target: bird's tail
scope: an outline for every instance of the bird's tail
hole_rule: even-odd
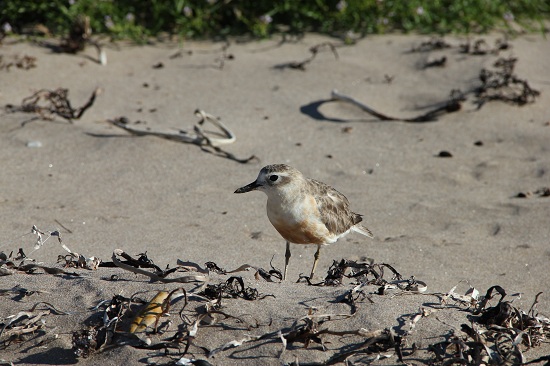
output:
[[[368,237],[373,238],[374,238],[374,236],[372,232],[369,229],[362,225],[358,224],[357,224],[352,227],[352,230]]]

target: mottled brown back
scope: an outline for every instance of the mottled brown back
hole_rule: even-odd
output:
[[[313,189],[307,193],[314,195],[321,216],[321,220],[330,231],[338,235],[344,233],[356,224],[362,221],[362,216],[350,211],[348,199],[342,194],[333,188],[324,183],[311,179],[307,179],[311,184]]]

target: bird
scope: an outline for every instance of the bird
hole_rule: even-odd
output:
[[[267,202],[266,206],[268,219],[274,227],[286,241],[285,264],[283,276],[283,280],[286,280],[288,265],[291,257],[290,244],[314,244],[318,246],[314,257],[314,261],[309,280],[313,278],[319,259],[321,246],[331,244],[352,231],[356,232],[371,238],[374,237],[371,231],[361,224],[363,215],[351,212],[349,200],[341,193],[332,187],[322,182],[305,177],[301,172],[290,166],[283,164],[274,164],[263,167],[260,171],[255,181],[238,189],[233,193],[244,193],[256,190],[264,192],[267,196]]]

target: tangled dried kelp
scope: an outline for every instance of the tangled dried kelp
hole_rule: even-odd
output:
[[[271,270],[267,271],[265,269],[253,266],[246,264],[242,265],[234,270],[228,271],[220,267],[215,263],[210,261],[205,264],[207,269],[213,272],[224,275],[229,274],[245,271],[252,269],[256,270],[254,277],[258,280],[261,278],[268,282],[281,281],[282,279],[282,272],[278,269],[274,268],[271,262],[270,263]],[[183,263],[178,260],[178,264],[183,265]]]
[[[259,293],[258,290],[249,286],[245,286],[244,281],[242,277],[233,276],[224,282],[219,284],[208,284],[200,294],[205,297],[212,300],[217,300],[217,304],[221,305],[222,298],[241,298],[245,300],[253,300],[262,299],[268,296],[273,296],[271,295],[264,295]]]
[[[0,252],[0,276],[12,275],[18,272],[23,272],[29,274],[34,274],[38,270],[43,270],[46,274],[58,275],[79,276],[79,274],[72,272],[68,272],[62,269],[38,264],[32,259],[26,256],[22,249],[20,249],[16,257],[12,257],[13,251],[9,256],[2,252]]]
[[[117,336],[117,327],[130,308],[134,299],[125,297],[120,295],[116,295],[110,300],[99,301],[101,302],[90,310],[95,311],[103,309],[101,316],[97,317],[88,324],[87,328],[73,332],[72,342],[73,346],[73,351],[77,357],[87,358],[93,354],[128,342],[118,342]]]
[[[540,95],[539,91],[532,89],[527,81],[518,77],[514,73],[515,64],[519,60],[514,57],[509,57],[505,58],[501,57],[494,62],[494,71],[484,68],[480,71],[479,78],[482,84],[473,90],[473,94],[477,98],[475,102],[480,109],[488,101],[498,100],[518,105],[519,106],[534,102],[536,97]],[[471,55],[485,55],[489,54],[498,55],[501,51],[508,50],[512,47],[507,40],[499,39],[495,41],[494,47],[490,47],[484,39],[479,39],[472,42],[468,42],[460,45],[460,52]],[[427,45],[421,45],[420,49],[424,50],[441,49],[443,40],[428,42]],[[443,66],[447,58],[444,56],[424,66]]]
[[[19,311],[17,314],[8,316],[4,318],[0,318],[0,349],[5,349],[14,343],[24,342],[26,335],[34,335],[41,332],[45,327],[46,323],[44,319],[50,314],[61,315],[67,315],[70,313],[59,310],[51,304],[46,302],[37,302],[27,311]],[[43,307],[47,310],[38,310]]]
[[[64,88],[59,88],[55,90],[49,90],[43,89],[38,91],[32,95],[23,99],[21,105],[17,106],[9,104],[5,107],[7,111],[11,113],[18,112],[39,114],[39,117],[35,117],[22,123],[24,125],[29,122],[37,119],[52,120],[57,116],[61,117],[72,123],[72,121],[81,118],[85,111],[90,108],[101,91],[99,88],[95,89],[87,102],[82,106],[78,108],[74,108],[68,98],[69,90]]]
[[[442,38],[438,37],[433,37],[429,39],[429,40],[421,42],[420,45],[412,47],[410,51],[411,53],[416,52],[428,52],[450,48],[452,47],[451,45]]]
[[[368,330],[363,328],[347,330],[341,330],[331,329],[330,322],[339,321],[352,318],[359,309],[358,303],[360,295],[364,300],[367,296],[362,289],[369,285],[378,288],[371,294],[385,295],[388,289],[398,289],[402,292],[413,292],[420,293],[426,291],[426,285],[420,281],[415,281],[413,277],[405,282],[402,277],[390,264],[380,264],[359,262],[342,259],[334,262],[328,271],[325,280],[316,284],[312,284],[308,276],[302,276],[299,281],[306,281],[309,285],[320,286],[332,286],[343,285],[343,278],[350,278],[359,283],[336,300],[340,302],[345,302],[351,305],[352,309],[350,314],[318,314],[314,309],[310,308],[307,315],[294,321],[290,329],[281,329],[257,335],[251,335],[225,343],[209,352],[209,358],[223,351],[259,341],[268,342],[281,342],[282,346],[278,359],[284,364],[283,357],[288,347],[294,343],[302,343],[305,349],[312,345],[318,345],[326,351],[325,342],[331,343],[329,336],[344,337],[359,337],[360,341],[354,342],[348,341],[347,345],[341,348],[332,356],[322,363],[308,363],[312,365],[332,365],[347,361],[354,357],[375,357],[371,360],[396,355],[400,361],[403,357],[402,346],[403,336],[397,334],[392,330],[388,329]],[[393,276],[390,281],[384,278],[384,268],[389,269]],[[390,351],[387,356],[381,354]]]
[[[204,283],[208,282],[210,271],[223,275],[246,271],[251,269],[255,270],[255,277],[258,281],[261,277],[266,281],[273,282],[273,279],[281,280],[282,276],[280,271],[273,268],[269,271],[248,264],[244,264],[234,270],[228,271],[221,268],[214,262],[207,262],[204,269],[198,264],[193,262],[177,260],[177,266],[163,270],[157,266],[147,257],[146,253],[140,254],[137,260],[119,248],[112,253],[112,262],[103,262],[98,266],[103,267],[118,267],[131,272],[147,276],[153,281],[168,283],[176,282],[183,283],[195,282]],[[216,290],[210,287],[210,291],[219,291],[220,295],[229,294],[248,299],[252,299],[253,295],[247,296],[248,295],[238,296],[254,289],[246,289],[240,277],[231,277],[224,286],[218,286]],[[192,275],[175,278],[168,278],[169,275],[176,272],[196,272],[200,275]],[[147,268],[155,270],[151,272],[140,268]],[[236,289],[239,284],[241,285],[241,290]],[[125,260],[119,260],[118,257],[122,257]]]
[[[477,98],[476,103],[480,109],[486,103],[490,101],[497,100],[521,106],[529,103],[533,103],[540,94],[540,92],[531,88],[527,81],[518,77],[514,74],[514,70],[517,58],[510,57],[508,58],[499,58],[493,65],[495,70],[482,69],[480,73],[479,78],[482,84],[474,91]]]
[[[63,243],[59,230],[49,231],[45,231],[38,229],[34,224],[30,233],[37,237],[33,250],[29,255],[42,248],[49,239],[53,237],[57,237],[58,242],[61,246],[68,254],[58,256],[58,263],[63,263],[65,268],[80,268],[94,270],[99,267],[101,260],[94,256],[88,258],[82,255],[72,251]],[[9,256],[0,251],[0,276],[14,274],[17,270],[29,274],[34,273],[38,270],[42,270],[46,273],[54,275],[65,275],[78,277],[80,274],[73,272],[68,272],[60,268],[50,267],[39,264],[33,259],[28,257],[24,252],[22,248],[20,248],[15,258],[12,251]]]
[[[497,39],[492,49],[484,39],[478,39],[474,41],[469,41],[460,45],[460,52],[465,54],[476,55],[497,54],[502,51],[507,50],[511,48],[511,46],[506,39]]]
[[[36,312],[32,311],[22,311],[17,314],[9,316],[4,319],[0,319],[0,349],[5,349],[13,343],[23,342],[26,334],[34,333],[37,332],[45,326],[43,318],[51,313],[49,310]]]
[[[34,224],[30,232],[38,237],[34,247],[33,253],[38,250],[52,237],[57,237],[58,242],[61,246],[68,254],[62,256],[58,256],[58,263],[64,263],[64,268],[80,268],[92,270],[96,270],[99,266],[102,260],[94,256],[88,257],[72,251],[63,242],[59,230],[49,231],[43,231],[38,229]]]
[[[334,321],[338,321],[348,319],[354,315],[346,314],[317,314],[314,310],[310,308],[307,315],[295,320],[289,329],[281,329],[255,336],[251,335],[228,342],[210,351],[207,357],[213,357],[219,353],[228,349],[239,347],[245,344],[259,341],[274,342],[281,342],[282,346],[279,355],[280,362],[284,364],[283,357],[288,347],[294,343],[302,343],[306,349],[312,344],[320,345],[323,350],[326,350],[324,341],[324,337],[331,336],[343,337],[356,336],[364,339],[355,344],[342,348],[333,356],[323,363],[309,364],[312,365],[331,365],[343,362],[353,356],[360,354],[378,354],[385,351],[399,348],[401,341],[400,337],[395,336],[391,330],[387,329],[383,329],[371,331],[363,328],[342,331],[332,330],[325,326]]]
[[[299,282],[305,280],[309,285],[322,286],[338,286],[343,284],[343,278],[354,278],[360,283],[364,284],[382,286],[388,284],[388,282],[384,277],[384,268],[388,268],[393,274],[392,280],[402,280],[402,276],[390,265],[385,263],[379,264],[364,261],[360,262],[343,259],[339,261],[333,261],[333,263],[327,272],[327,275],[323,281],[316,284],[313,284],[308,276],[300,276]],[[369,275],[372,275],[373,279],[369,279]]]
[[[111,300],[103,300],[90,310],[98,313],[89,317],[84,328],[72,332],[73,353],[78,357],[92,357],[97,353],[120,346],[126,346],[151,351],[156,350],[164,352],[162,357],[169,357],[173,360],[193,359],[198,361],[197,354],[203,353],[203,357],[217,357],[222,351],[262,341],[253,347],[257,347],[267,343],[280,343],[279,359],[282,363],[288,349],[292,349],[294,344],[300,344],[304,349],[311,348],[326,350],[334,338],[347,338],[346,346],[336,351],[324,364],[328,365],[337,364],[355,357],[385,357],[381,352],[401,355],[402,338],[389,329],[368,330],[360,327],[344,330],[333,329],[330,324],[352,318],[356,311],[349,314],[326,314],[309,307],[307,315],[295,319],[290,326],[253,335],[252,331],[270,323],[263,324],[252,315],[232,314],[223,308],[222,299],[245,299],[249,301],[260,300],[273,295],[261,295],[255,290],[245,284],[245,280],[240,277],[231,277],[225,281],[192,293],[180,288],[171,291],[163,290],[159,291],[147,301],[140,298],[141,292],[128,297],[116,295]],[[214,348],[208,349],[196,343],[201,328],[214,326],[221,323],[225,327],[231,324],[230,329],[245,331],[247,335]],[[364,271],[365,266],[355,265],[350,261],[340,261],[339,270],[332,269],[330,273],[339,272],[350,278],[374,277],[379,280],[367,280],[373,283],[382,284],[383,268],[388,268],[397,277],[397,271],[388,265],[371,265],[371,271]],[[179,313],[179,322],[176,329],[170,329],[175,320],[170,318],[167,312],[171,310]],[[228,273],[213,262],[205,267],[212,268],[221,273]],[[138,260],[133,260],[154,268],[149,259]],[[364,269],[358,272],[342,270],[343,267]],[[179,310],[173,308],[183,299],[183,304]],[[209,271],[208,270],[195,265],[197,271]],[[251,266],[243,265],[236,270],[243,270]],[[252,321],[244,320],[252,316]],[[204,364],[209,364],[204,360],[199,360]],[[192,266],[189,262],[180,262]],[[197,301],[203,304],[197,307]]]
[[[460,53],[471,55],[489,55],[487,54],[497,55],[502,51],[511,49],[511,46],[506,39],[497,39],[492,49],[484,39],[479,39],[474,41],[469,41],[459,45]],[[499,72],[491,72],[485,69],[481,70],[480,78],[483,84],[481,88],[485,86],[486,79],[492,78],[491,87],[511,82],[509,81],[517,78],[516,82],[520,81],[517,77],[512,76],[514,64],[518,59],[510,57],[508,59],[502,58],[498,59],[495,63],[495,67],[503,67],[503,70]],[[440,50],[453,47],[440,38],[433,38],[430,40],[422,43],[417,47],[413,48],[410,52],[428,52],[436,50]],[[444,66],[447,60],[447,56],[442,56],[434,60],[428,62],[424,64],[424,68],[436,66]],[[502,80],[496,80],[497,78]]]
[[[259,326],[250,324],[239,317],[230,315],[220,310],[221,304],[218,299],[208,299],[200,294],[188,293],[185,289],[180,288],[170,291],[163,290],[158,292],[149,302],[139,298],[137,293],[128,298],[118,295],[107,301],[102,301],[91,310],[97,311],[104,308],[103,313],[97,320],[86,329],[73,332],[73,350],[78,357],[88,357],[95,353],[111,348],[125,345],[137,348],[152,350],[164,350],[168,356],[168,349],[172,350],[170,354],[181,358],[187,354],[197,335],[200,325],[215,325],[222,319],[233,319],[250,329]],[[175,333],[171,336],[162,340],[154,341],[151,336],[163,336],[171,325],[171,319],[160,325],[161,317],[168,316],[168,311],[179,300],[183,298],[183,305],[179,312],[179,317],[182,322]],[[205,303],[194,310],[187,310],[187,305],[191,302],[190,296]],[[137,312],[133,311],[133,307],[142,303],[141,309]],[[249,300],[258,300],[269,295],[263,295]],[[245,288],[242,280],[237,282]],[[226,283],[231,283],[233,279],[229,279]]]
[[[334,261],[328,271],[324,280],[318,283],[312,283],[308,276],[300,276],[298,282],[305,281],[312,286],[340,286],[344,284],[344,278],[353,279],[357,285],[347,291],[340,297],[339,301],[348,304],[352,310],[352,314],[358,310],[358,301],[366,299],[372,301],[363,290],[366,286],[373,286],[377,287],[373,294],[380,295],[385,295],[394,290],[401,292],[418,293],[424,293],[427,289],[427,285],[422,281],[418,281],[412,276],[408,279],[404,280],[400,273],[391,265],[384,263],[379,264],[371,262],[360,262],[343,259],[339,261]],[[389,269],[392,274],[391,279],[386,279],[384,268]]]
[[[26,55],[22,56],[16,55],[13,57],[13,61],[6,61],[3,55],[0,55],[0,70],[10,71],[10,68],[14,66],[19,69],[28,70],[36,67],[36,57]]]
[[[495,40],[494,47],[491,48],[485,39],[468,40],[467,42],[461,43],[458,47],[461,53],[472,55],[476,55],[497,54],[501,51],[510,49],[511,46],[506,39],[499,39]],[[432,37],[431,39],[421,42],[418,46],[412,47],[410,51],[412,53],[417,52],[426,52],[439,51],[451,48],[456,47],[439,37]]]
[[[161,291],[149,302],[141,299],[135,294],[128,298],[121,295],[115,295],[111,300],[103,300],[89,310],[101,312],[100,316],[94,318],[85,329],[74,331],[72,339],[73,351],[77,357],[87,358],[98,352],[115,347],[126,345],[145,349],[151,341],[146,338],[138,338],[154,323],[153,331],[156,332],[160,317],[164,315],[169,308],[172,294],[181,289],[177,289],[171,292]],[[131,308],[140,304],[145,304],[144,308],[134,316]],[[127,332],[120,328],[120,324],[131,322],[127,327]]]
[[[461,331],[465,334],[461,335],[451,332],[445,341],[430,345],[427,350],[433,353],[435,363],[445,365],[456,363],[471,365],[489,364],[493,365],[510,364],[522,364],[526,362],[523,351],[536,347],[547,341],[550,336],[550,319],[538,314],[536,310],[538,298],[542,293],[537,294],[529,311],[525,312],[513,306],[512,302],[503,300],[507,295],[504,289],[499,286],[493,286],[488,289],[485,296],[479,297],[478,291],[472,288],[464,295],[460,296],[454,293],[456,286],[440,299],[445,304],[452,299],[468,307],[472,312],[471,324],[462,324]],[[488,307],[489,301],[493,299],[495,291],[501,297],[495,306]]]
[[[153,364],[207,364],[210,356],[220,365],[228,358],[241,360],[262,355],[266,363],[299,364],[305,365],[366,364],[385,358],[393,358],[392,364],[422,362],[437,365],[462,364],[466,365],[526,363],[527,350],[537,347],[547,347],[550,334],[550,320],[537,313],[538,295],[527,313],[514,305],[514,295],[508,295],[500,286],[493,286],[482,296],[473,286],[464,294],[459,294],[456,286],[446,293],[427,293],[425,284],[411,276],[407,280],[391,265],[370,260],[353,261],[345,259],[335,261],[318,287],[308,287],[303,284],[255,282],[262,279],[259,268],[245,264],[232,271],[211,261],[202,266],[190,261],[178,261],[176,267],[163,269],[144,253],[134,256],[115,250],[113,262],[102,262],[97,270],[77,279],[60,275],[52,285],[20,272],[17,279],[33,279],[33,285],[17,286],[0,290],[3,305],[0,317],[0,349],[21,349],[21,341],[27,342],[26,351],[33,357],[51,357],[51,353],[35,356],[50,339],[62,338],[62,344],[72,341],[71,363],[77,363],[79,358],[93,358],[99,353],[119,347],[130,347],[125,352]],[[167,285],[156,278],[168,279],[178,272],[194,272],[205,278],[204,282]],[[44,248],[51,237],[64,246],[56,231],[44,231],[34,227],[32,231],[37,238],[35,248]],[[155,285],[133,275],[121,276],[118,263],[152,273]],[[17,254],[0,254],[0,260],[27,259],[21,249]],[[237,277],[230,273],[256,269],[254,277]],[[66,290],[72,295],[70,303],[58,293]],[[426,296],[437,297],[439,301],[425,301]],[[272,294],[260,294],[267,288],[273,290]],[[91,301],[96,306],[82,309]],[[69,258],[69,266],[79,261]],[[102,276],[101,271],[109,272],[110,276]],[[33,307],[25,305],[36,299]],[[75,309],[65,309],[72,303]],[[102,360],[111,355],[103,354]]]
[[[112,255],[112,262],[118,267],[131,272],[144,275],[148,277],[153,281],[157,281],[165,283],[178,282],[178,283],[201,282],[207,282],[207,276],[201,275],[192,275],[175,278],[167,278],[168,275],[179,270],[187,271],[191,268],[189,265],[185,266],[175,267],[171,269],[162,270],[157,266],[153,264],[149,260],[145,260],[143,254],[139,260],[134,259],[122,250],[116,248]],[[201,270],[200,266],[194,264],[193,270],[204,273],[208,273],[207,271]],[[155,271],[151,272],[141,269],[142,267],[155,269]],[[123,262],[118,259],[119,256],[124,258],[127,261]]]
[[[123,117],[117,118],[113,120],[108,120],[109,123],[130,133],[137,136],[155,136],[180,142],[198,145],[203,151],[241,163],[247,163],[258,159],[253,155],[245,159],[238,158],[233,154],[221,149],[220,145],[230,144],[236,141],[236,138],[232,131],[227,128],[219,119],[201,110],[197,109],[194,113],[200,119],[194,127],[193,132],[181,130],[176,133],[168,133],[148,130],[138,129],[131,126],[127,118]],[[207,121],[219,130],[217,131],[208,131],[201,128]]]
[[[61,45],[61,49],[65,52],[70,53],[76,53],[85,49],[87,42],[96,48],[98,55],[98,60],[100,64],[105,65],[107,64],[107,59],[105,53],[99,43],[92,39],[92,30],[89,17],[85,15],[78,15],[75,19],[72,25],[68,36]]]
[[[307,314],[291,321],[289,325],[265,329],[272,324],[243,309],[239,315],[227,310],[236,307],[228,302],[223,307],[218,298],[209,299],[204,293],[187,291],[182,288],[156,291],[150,296],[141,291],[128,297],[117,295],[108,300],[101,300],[90,310],[93,314],[76,330],[72,331],[73,352],[78,357],[92,357],[96,354],[114,348],[124,346],[146,351],[149,357],[177,360],[199,360],[203,364],[209,364],[202,358],[211,357],[222,361],[221,354],[226,351],[235,350],[231,357],[238,357],[241,348],[262,350],[265,345],[272,344],[269,352],[283,364],[289,364],[289,359],[298,360],[297,350],[314,350],[327,352],[326,360],[319,362],[300,360],[300,364],[315,365],[332,365],[344,363],[368,363],[382,358],[393,357],[404,363],[421,359],[418,351],[426,351],[433,355],[431,363],[437,365],[463,364],[467,365],[515,363],[525,362],[524,349],[537,347],[548,338],[550,321],[536,314],[537,298],[528,313],[524,313],[504,300],[504,290],[493,286],[483,298],[473,288],[465,295],[458,295],[454,289],[440,296],[442,305],[424,304],[417,313],[405,314],[398,320],[399,326],[391,326],[391,320],[388,328],[366,329],[345,321],[352,320],[356,313],[324,313],[314,308],[307,309]],[[423,320],[446,309],[472,315],[470,323],[462,326],[462,334],[452,333],[446,335],[445,340],[428,346],[411,344],[410,339],[423,324]],[[53,313],[60,315],[68,314],[47,305],[48,311],[37,311],[38,304],[28,312],[20,312],[15,316],[0,321],[5,330],[0,331],[0,345],[7,347],[24,339],[25,333],[46,329],[39,320]],[[227,329],[238,333],[235,339],[209,347],[204,346],[202,332],[213,326],[212,333]],[[237,296],[228,294],[226,298],[241,300],[245,281],[230,279],[219,285],[231,283],[237,288]],[[489,306],[495,292],[501,297],[496,306]],[[462,312],[453,302],[466,306],[469,312]],[[19,332],[16,337],[12,331]]]

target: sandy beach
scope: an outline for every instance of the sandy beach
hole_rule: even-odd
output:
[[[550,70],[550,43],[538,33],[508,40],[508,46],[498,50],[498,34],[467,38],[445,37],[446,47],[437,49],[430,37],[411,35],[371,36],[346,46],[338,39],[309,34],[300,39],[245,42],[165,42],[143,46],[104,44],[108,62],[101,66],[93,47],[75,55],[56,53],[42,44],[5,39],[0,46],[0,156],[2,163],[0,201],[0,261],[0,359],[4,364],[169,365],[184,357],[196,365],[261,365],[388,364],[442,364],[452,358],[457,339],[473,343],[462,325],[484,330],[467,304],[450,295],[463,295],[473,286],[482,298],[493,285],[505,289],[507,304],[528,313],[537,298],[532,317],[550,317]],[[375,236],[373,240],[354,233],[321,250],[317,282],[322,282],[334,261],[348,260],[390,265],[406,280],[414,279],[428,285],[425,291],[395,287],[394,273],[387,267],[373,266],[391,286],[380,294],[381,282],[359,285],[361,278],[345,278],[340,286],[311,286],[298,278],[310,270],[316,246],[293,245],[288,281],[262,279],[256,269],[283,269],[285,242],[267,220],[264,193],[232,194],[237,188],[253,181],[263,165],[285,163],[345,194]],[[209,261],[229,272],[246,264],[252,269],[233,273],[183,272],[184,266],[165,278],[201,275],[206,281],[162,283],[117,267],[72,268],[57,257],[69,255],[62,245],[86,258],[95,257],[110,263],[116,248],[137,259],[142,252],[162,270],[190,261],[204,269]],[[144,305],[137,300],[119,309],[117,327],[99,326],[113,297],[150,301],[157,292],[185,289],[188,303],[180,296],[157,322],[161,333],[128,335],[128,325]],[[502,101],[494,94],[478,94],[481,70],[502,71],[497,61],[515,58],[513,75],[540,93],[523,105]],[[77,120],[19,110],[24,99],[43,89],[52,91],[66,87],[71,106],[78,109],[99,89],[94,103]],[[217,118],[236,136],[236,141],[218,147],[181,142],[195,133],[197,108]],[[241,277],[245,286],[258,290],[256,299],[245,299],[241,293],[224,298],[212,314],[204,286],[227,283],[231,276]],[[75,351],[75,334],[93,328],[101,332],[113,328],[112,342],[83,356]],[[536,345],[520,345],[525,363],[550,355],[549,322]],[[452,90],[461,90],[460,109],[428,121],[407,121],[453,102],[450,97]],[[392,118],[382,119],[331,96],[334,90]],[[176,134],[176,140],[155,136],[137,136],[112,122],[137,131]],[[478,53],[460,47],[480,39],[486,41]],[[491,362],[502,358],[487,335]],[[15,64],[25,56],[36,58],[28,70]],[[454,344],[438,356],[436,343]],[[485,308],[498,306],[500,296],[495,293]],[[43,233],[39,249],[33,224]],[[199,127],[210,131],[216,127],[207,122]],[[21,322],[41,314],[30,326]],[[373,347],[365,342],[379,336]],[[16,253],[21,247],[27,259]],[[18,313],[22,318],[10,324]],[[48,106],[46,99],[36,105]]]

